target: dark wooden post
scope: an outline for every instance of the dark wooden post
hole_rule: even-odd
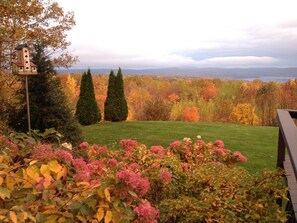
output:
[[[284,168],[284,164],[283,163],[285,159],[285,143],[283,138],[283,134],[281,130],[281,128],[279,128],[278,143],[278,148],[277,163],[277,167],[284,169],[282,168]]]

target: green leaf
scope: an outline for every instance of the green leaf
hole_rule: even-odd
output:
[[[8,189],[0,186],[0,197],[3,201],[5,198],[11,199],[10,198],[11,191]]]
[[[76,201],[74,202],[70,205],[69,206],[69,210],[70,208],[71,212],[73,214],[74,218],[78,213],[82,205],[80,205],[82,204]]]

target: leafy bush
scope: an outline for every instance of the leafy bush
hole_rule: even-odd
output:
[[[219,140],[213,143],[206,143],[200,139],[195,142],[188,138],[171,143],[166,149],[161,146],[153,146],[149,149],[134,140],[128,139],[120,141],[121,149],[109,151],[105,146],[90,145],[86,142],[81,143],[77,150],[85,153],[85,158],[77,157],[73,154],[69,144],[56,145],[52,144],[46,144],[27,136],[21,141],[15,137],[11,138],[0,136],[0,204],[0,220],[4,222],[115,222],[153,223],[162,222],[285,222],[286,218],[285,214],[276,203],[277,198],[285,199],[285,188],[280,188],[282,173],[274,171],[264,171],[253,177],[244,169],[236,166],[236,163],[248,161],[240,152],[233,152],[225,148],[224,143]]]

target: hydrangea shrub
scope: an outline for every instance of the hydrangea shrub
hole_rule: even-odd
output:
[[[281,183],[282,172],[264,170],[253,176],[243,168],[236,166],[237,163],[246,162],[247,158],[238,151],[233,152],[225,147],[223,141],[218,140],[213,143],[206,143],[200,139],[196,141],[186,138],[180,141],[174,141],[166,148],[159,146],[153,146],[149,148],[131,139],[122,139],[118,150],[110,150],[105,146],[91,145],[86,142],[82,142],[76,151],[84,153],[84,157],[79,157],[70,150],[71,146],[67,144],[58,145],[41,143],[30,140],[16,141],[0,135],[0,222],[82,222],[103,223],[115,222],[153,223],[198,222],[286,222],[286,213],[275,203],[279,199],[285,199],[286,192]]]

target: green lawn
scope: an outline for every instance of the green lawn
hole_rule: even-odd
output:
[[[180,140],[186,137],[196,139],[196,135],[201,135],[203,140],[207,142],[212,142],[219,138],[225,142],[225,147],[234,151],[240,151],[248,158],[248,162],[242,165],[252,172],[262,168],[275,168],[276,164],[278,132],[278,128],[274,127],[247,126],[241,125],[217,123],[201,123],[179,122],[166,122],[148,121],[146,122],[125,122],[113,123],[109,122],[83,127],[83,135],[86,142],[99,144],[99,146],[106,145],[110,148],[114,149],[119,148],[119,140],[124,139],[134,139],[141,143],[146,145],[148,148],[153,145],[160,145],[167,147],[173,140]]]

